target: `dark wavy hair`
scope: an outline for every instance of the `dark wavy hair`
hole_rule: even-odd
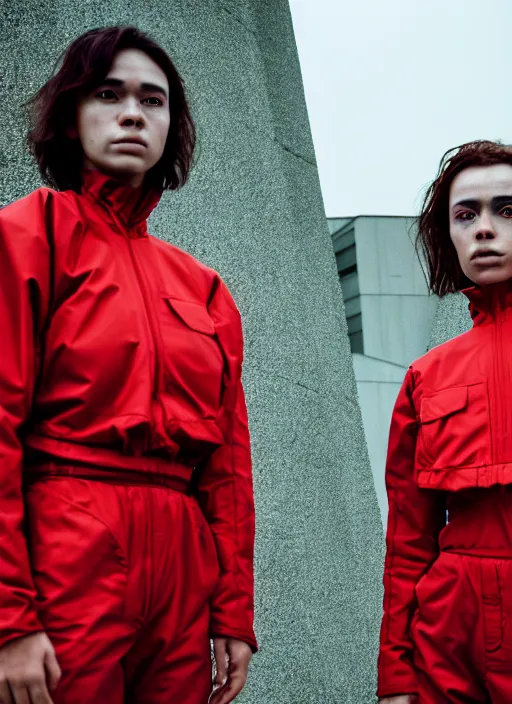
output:
[[[36,161],[43,180],[46,184],[59,190],[80,190],[83,153],[79,140],[67,136],[68,129],[76,126],[76,108],[79,100],[87,95],[98,86],[107,74],[117,53],[125,49],[139,49],[151,58],[165,73],[169,83],[170,128],[162,158],[146,174],[145,185],[176,191],[186,182],[191,166],[196,137],[195,128],[190,112],[182,79],[167,53],[147,35],[134,26],[113,26],[90,30],[73,41],[58,59],[51,78],[25,103],[30,125],[27,140],[29,150]]]
[[[416,248],[417,253],[421,249],[426,261],[430,290],[441,297],[449,293],[454,293],[464,288],[474,286],[473,282],[465,276],[460,266],[455,248],[450,238],[449,223],[449,199],[450,189],[455,177],[466,168],[477,166],[490,166],[504,163],[512,166],[512,146],[486,140],[476,140],[448,150],[441,159],[437,176],[428,189],[419,215]]]

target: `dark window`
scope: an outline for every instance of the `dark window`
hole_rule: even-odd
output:
[[[350,348],[352,353],[357,353],[364,354],[363,339],[363,335],[362,330],[349,335],[350,344]]]
[[[362,322],[360,306],[360,297],[356,253],[355,234],[352,222],[348,222],[332,235],[337,267],[345,305],[345,311],[351,350],[353,352],[363,353],[363,341]]]

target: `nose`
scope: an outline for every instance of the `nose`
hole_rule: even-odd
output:
[[[134,97],[123,102],[118,118],[119,124],[123,126],[135,126],[140,127],[144,126],[144,116],[139,101]]]
[[[496,236],[493,225],[492,219],[489,213],[484,210],[481,214],[478,220],[478,224],[477,228],[475,232],[475,237],[477,241],[494,239]]]
[[[476,238],[478,241],[483,240],[490,240],[495,238],[495,233],[490,229],[479,229],[479,230],[476,234]]]

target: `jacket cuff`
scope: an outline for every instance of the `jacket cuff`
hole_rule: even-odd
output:
[[[253,654],[257,652],[259,648],[255,635],[253,631],[248,632],[227,627],[212,626],[211,629],[210,638],[220,637],[229,638],[234,638],[246,642],[251,648]]]
[[[377,697],[380,701],[381,698],[391,698],[396,697],[411,696],[415,697],[419,696],[418,689],[413,690],[407,689],[409,690],[389,691],[385,690],[382,692],[379,690],[377,690]]]
[[[418,685],[415,673],[411,670],[410,674],[393,675],[391,674],[384,676],[379,675],[377,694],[378,698],[390,697],[402,695],[418,695]]]
[[[17,639],[40,632],[45,630],[37,616],[36,612],[27,609],[25,613],[14,618],[9,619],[10,623],[5,619],[0,619],[0,648]],[[7,612],[8,614],[8,607],[4,607]]]

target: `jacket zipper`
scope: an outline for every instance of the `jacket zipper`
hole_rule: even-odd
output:
[[[126,241],[144,305],[152,343],[153,367],[150,363],[150,375],[154,373],[154,380],[152,392],[151,416],[152,432],[152,440],[156,442],[157,448],[168,444],[158,431],[159,426],[165,427],[166,413],[159,391],[164,388],[163,379],[163,369],[161,361],[161,357],[163,346],[163,341],[160,334],[160,328],[155,322],[154,313],[144,281],[142,270],[133,250],[132,238],[127,227],[121,222],[116,213],[101,200],[97,201],[110,220],[110,226],[116,233],[121,235]],[[160,409],[162,424],[156,422],[154,410],[155,405]],[[158,343],[159,339],[161,343],[159,347]]]
[[[501,392],[506,381],[504,374],[504,370],[505,366],[504,361],[505,351],[503,348],[503,331],[504,317],[507,311],[502,309],[501,302],[502,301],[498,300],[498,310],[495,323],[496,327],[496,348],[494,351],[497,362],[495,366],[496,374],[494,381],[493,395],[500,410],[500,425],[498,429],[500,441],[500,449],[498,457],[490,457],[493,465],[502,463],[507,459],[506,454],[508,431],[508,413],[506,407],[501,401]],[[501,484],[499,493],[503,496],[506,492],[506,486]],[[493,445],[491,443],[491,453]]]
[[[507,430],[507,415],[505,407],[501,402],[501,393],[505,382],[503,358],[505,353],[503,346],[503,317],[507,311],[502,310],[501,300],[498,299],[495,303],[494,318],[494,324],[495,332],[493,336],[494,342],[494,348],[492,351],[493,379],[493,387],[490,394],[491,398],[495,399],[494,404],[497,423],[493,422],[492,416],[490,420],[491,448],[492,455],[491,460],[492,464],[496,465],[501,463],[506,460]]]
[[[114,229],[124,236],[126,241],[140,290],[144,303],[146,315],[153,345],[154,365],[150,371],[154,373],[154,381],[152,393],[153,404],[151,409],[153,437],[157,447],[168,446],[168,444],[158,431],[159,426],[165,428],[166,414],[164,405],[159,392],[164,389],[164,381],[163,366],[161,362],[163,351],[163,341],[160,332],[160,328],[155,320],[155,314],[144,280],[142,268],[138,261],[133,248],[132,238],[127,229],[120,221],[114,212],[107,208],[107,212],[114,222]],[[161,425],[156,421],[154,410],[155,405],[160,409],[161,417]]]
[[[163,369],[161,361],[161,350],[158,345],[159,333],[159,329],[154,318],[154,310],[150,302],[141,267],[134,253],[131,239],[128,234],[126,238],[133,266],[137,279],[144,304],[149,327],[152,339],[153,347],[154,362],[152,371],[154,374],[154,381],[152,393],[152,398],[154,402],[160,409],[162,416],[162,422],[165,428],[165,409],[159,393],[163,388]],[[153,421],[153,427],[155,431],[155,437],[158,445],[163,444],[163,440],[157,431],[159,426],[155,421],[152,409]]]

